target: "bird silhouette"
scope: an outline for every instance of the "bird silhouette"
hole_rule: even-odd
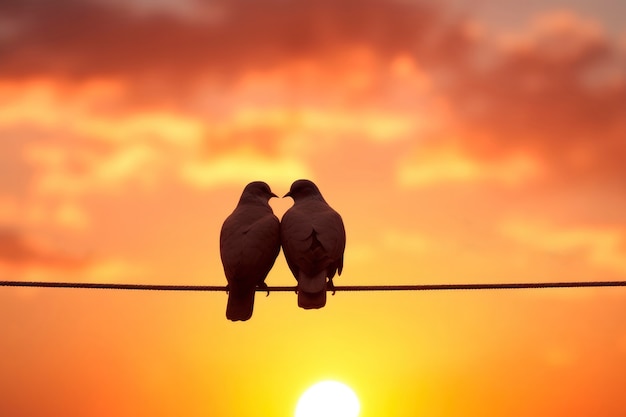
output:
[[[273,265],[280,251],[280,223],[268,203],[270,198],[277,197],[266,183],[257,181],[248,184],[244,189],[237,206],[224,222],[220,234],[220,253],[225,275],[227,279],[228,299],[226,311],[226,317],[233,321],[246,321],[252,316],[256,288],[266,288],[265,279]]]
[[[323,307],[326,303],[326,290],[335,288],[332,280],[336,273],[341,274],[343,266],[343,259],[346,241],[345,229],[341,216],[327,204],[317,186],[309,180],[301,179],[294,182],[289,191],[284,197],[291,197],[294,201],[294,205],[286,211],[281,221],[281,243],[287,263],[297,281],[298,305],[305,309],[315,309]]]

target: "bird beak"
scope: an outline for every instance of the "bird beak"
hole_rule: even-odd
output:
[[[290,192],[286,193],[283,197],[283,198],[287,197],[291,197],[291,193]]]
[[[277,198],[279,197],[274,193],[272,193],[274,192],[270,193],[270,198],[274,197]]]

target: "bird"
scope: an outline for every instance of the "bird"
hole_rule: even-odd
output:
[[[319,309],[326,305],[326,290],[335,288],[332,280],[336,273],[342,274],[346,236],[344,224],[341,217],[324,199],[319,189],[311,180],[299,179],[292,184],[289,191],[284,197],[291,197],[294,201],[294,205],[287,210],[281,220],[281,244],[286,261],[297,282],[298,306],[304,309]]]
[[[220,255],[227,281],[228,298],[226,312],[227,319],[234,321],[247,321],[252,315],[256,288],[268,288],[265,279],[273,266],[280,251],[280,224],[279,220],[268,203],[270,198],[277,197],[266,182],[256,181],[246,185],[235,209],[224,221],[220,234]]]

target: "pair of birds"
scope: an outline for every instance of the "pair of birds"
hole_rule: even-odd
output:
[[[267,288],[265,278],[273,266],[282,246],[287,263],[297,282],[298,305],[305,309],[316,309],[325,306],[328,277],[328,288],[333,289],[332,279],[337,272],[341,276],[346,238],[342,217],[327,204],[317,186],[309,180],[302,179],[294,182],[285,197],[291,197],[295,204],[287,211],[279,222],[268,203],[270,198],[277,197],[265,182],[255,181],[246,186],[234,211],[224,222],[220,235],[220,254],[228,284],[227,319],[234,321],[247,321],[252,315],[256,288]]]

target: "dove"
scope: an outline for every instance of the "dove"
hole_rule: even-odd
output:
[[[292,184],[290,190],[284,197],[291,197],[294,201],[294,205],[286,211],[281,220],[281,243],[286,261],[297,282],[298,306],[305,309],[317,309],[323,307],[326,303],[327,277],[329,289],[334,289],[332,280],[336,273],[341,274],[343,267],[343,259],[346,241],[345,229],[341,216],[327,204],[317,186],[309,180],[299,179]]]
[[[220,254],[227,282],[228,296],[226,316],[231,321],[245,321],[251,318],[253,309],[256,288],[266,288],[265,279],[275,262],[280,250],[280,223],[268,203],[270,198],[277,197],[266,183],[259,181],[248,183],[244,189],[237,206],[224,222],[220,234]]]

